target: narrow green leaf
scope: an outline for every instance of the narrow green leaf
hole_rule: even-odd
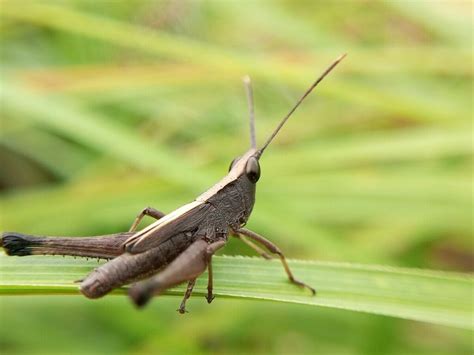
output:
[[[91,158],[89,154],[75,145],[54,135],[49,132],[40,130],[35,127],[37,129],[23,129],[16,131],[12,130],[4,134],[0,134],[0,145],[29,158],[39,164],[53,174],[60,177],[70,178],[76,175],[81,168],[87,164]],[[61,164],[57,164],[60,160]]]
[[[171,151],[163,147],[157,148],[150,142],[127,131],[126,127],[111,121],[99,114],[95,114],[79,107],[65,98],[59,98],[53,99],[37,95],[29,90],[16,86],[12,82],[2,87],[1,93],[3,108],[9,112],[20,116],[35,123],[41,124],[73,139],[119,159],[126,161],[135,166],[146,170],[158,172],[171,180],[193,189],[195,183],[182,173],[189,164],[184,164],[184,158],[176,159]],[[204,174],[196,173],[193,177],[194,181],[208,181]],[[28,105],[23,104],[28,101]]]
[[[473,279],[467,275],[424,270],[339,263],[327,263],[311,261],[291,261],[290,263],[295,275],[316,288],[319,293],[313,298],[308,292],[289,283],[278,260],[268,261],[256,258],[222,256],[214,258],[214,275],[215,294],[219,296],[277,301],[337,308],[371,313],[458,327],[472,329],[472,301]],[[0,295],[67,294],[78,294],[78,285],[73,281],[82,278],[99,264],[93,260],[41,256],[22,258],[2,256],[0,258]],[[206,288],[206,277],[202,276],[197,284],[195,295],[204,295]],[[182,288],[169,290],[168,294],[177,295],[182,294]]]

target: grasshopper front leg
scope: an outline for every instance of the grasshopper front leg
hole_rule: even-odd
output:
[[[248,240],[246,236],[242,234],[235,233],[234,236],[239,239],[253,249],[261,256],[265,259],[270,260],[272,259],[272,257],[255,243],[249,240]]]
[[[222,240],[210,244],[203,239],[199,239],[192,244],[183,252],[161,272],[152,278],[138,283],[131,287],[129,291],[129,295],[132,300],[138,307],[142,307],[146,305],[154,294],[159,294],[171,287],[178,285],[185,281],[193,280],[204,272],[212,256],[217,250],[225,245],[226,241]]]
[[[254,232],[244,228],[242,228],[235,231],[235,232],[239,238],[245,241],[245,236],[261,244],[268,249],[271,253],[276,254],[279,256],[286,273],[290,281],[291,282],[301,287],[304,287],[310,290],[313,295],[317,294],[316,293],[315,289],[303,282],[296,279],[293,274],[288,264],[284,255],[278,247],[273,243],[267,239],[260,235]],[[247,241],[247,245],[251,246],[265,258],[268,258],[268,255],[264,252],[260,248],[249,241]],[[240,238],[243,234],[244,238]]]

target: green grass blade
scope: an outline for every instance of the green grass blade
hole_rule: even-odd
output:
[[[215,281],[215,293],[219,296],[277,301],[337,308],[365,312],[470,329],[473,328],[471,299],[474,282],[470,276],[457,274],[425,270],[351,264],[343,263],[328,263],[309,261],[291,261],[290,265],[297,276],[317,288],[318,292],[317,297],[311,297],[308,292],[292,285],[288,282],[279,261],[267,261],[255,258],[221,256],[214,259]],[[22,258],[2,256],[0,258],[0,295],[67,294],[78,294],[78,285],[72,281],[82,278],[98,264],[95,260],[84,260],[45,256]],[[206,276],[200,278],[194,293],[200,295],[205,294]],[[169,290],[169,294],[178,295],[182,294],[182,288]]]
[[[193,188],[194,183],[182,173],[190,165],[183,164],[184,158],[176,159],[171,151],[165,151],[164,147],[157,149],[152,143],[129,132],[125,126],[111,121],[101,115],[84,110],[63,98],[57,98],[53,99],[37,95],[28,90],[9,83],[8,87],[2,87],[1,94],[3,107],[6,111],[59,132],[76,141],[146,170],[158,172],[171,180]],[[207,181],[204,175],[195,174],[193,180]],[[28,105],[23,104],[28,101]]]

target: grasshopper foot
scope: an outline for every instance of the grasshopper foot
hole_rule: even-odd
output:
[[[215,297],[212,293],[208,293],[207,297],[206,295],[205,297],[209,305],[215,298]]]
[[[181,314],[189,313],[189,311],[187,311],[184,305],[179,305],[181,306],[177,309],[177,313],[178,312]]]
[[[315,296],[316,294],[316,290],[310,286],[303,282],[293,278],[291,278],[290,281],[291,282],[294,284],[307,289],[312,293],[312,296]]]

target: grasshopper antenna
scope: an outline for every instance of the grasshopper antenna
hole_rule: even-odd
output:
[[[256,149],[256,141],[255,122],[254,103],[252,86],[250,77],[247,74],[243,79],[246,91],[249,111],[250,125],[250,135],[251,147],[252,149]]]
[[[307,90],[285,117],[283,118],[277,127],[264,144],[257,152],[256,157],[259,158],[267,147],[278,133],[279,131],[294,112],[304,100],[321,81],[330,73],[339,62],[343,60],[346,55],[347,54],[343,54],[334,61],[317,79]]]

